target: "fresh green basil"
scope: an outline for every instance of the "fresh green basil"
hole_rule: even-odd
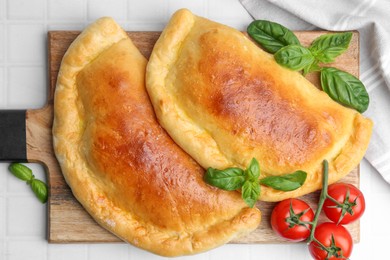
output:
[[[311,66],[315,60],[314,56],[311,53],[308,49],[299,45],[290,45],[282,48],[274,54],[274,57],[278,64],[279,64],[292,70],[297,71],[301,70],[308,66]]]
[[[48,198],[48,189],[46,184],[40,180],[36,179],[33,179],[31,182],[31,188],[34,193],[39,200],[43,203],[46,203]]]
[[[302,186],[306,179],[307,175],[307,173],[303,171],[296,171],[296,172],[289,174],[282,175],[276,176],[269,176],[264,178],[260,180],[260,184],[263,185],[270,187],[276,190],[287,191],[291,191],[297,189]]]
[[[313,71],[321,71],[321,81],[322,89],[333,99],[341,104],[355,109],[361,113],[365,111],[368,107],[369,101],[369,96],[362,82],[351,74],[332,68],[322,68],[318,63],[326,63],[333,62],[335,58],[347,50],[351,41],[353,34],[352,32],[336,33],[331,33],[320,36],[313,41],[309,48],[302,47],[294,33],[287,28],[277,23],[264,20],[258,20],[252,22],[247,29],[248,34],[263,48],[267,51],[273,54],[277,63],[292,70],[298,71],[303,70],[304,76]]]
[[[12,174],[16,177],[22,180],[27,182],[32,180],[34,177],[34,176],[31,169],[22,164],[18,163],[12,163],[9,165],[9,169]]]
[[[258,180],[254,181],[248,180],[246,180],[243,185],[242,188],[242,197],[243,199],[249,207],[254,207],[254,206],[259,198],[260,194],[260,186]]]
[[[205,175],[205,180],[208,184],[226,190],[235,190],[241,188],[242,197],[243,199],[249,207],[254,207],[260,196],[261,190],[260,184],[271,187],[278,190],[287,191],[294,190],[302,186],[306,179],[307,174],[303,171],[297,171],[293,173],[280,176],[270,176],[259,180],[260,174],[260,167],[258,162],[254,157],[245,171],[239,168],[229,168],[222,170],[212,168],[208,168]]]
[[[252,159],[246,171],[245,170],[246,178],[247,180],[256,181],[257,181],[260,176],[260,167],[258,161],[254,158],[252,158]]]
[[[310,64],[303,68],[303,74],[305,77],[308,73],[316,71],[320,71],[321,69],[322,68],[318,65],[319,61],[318,60],[314,60],[313,63]]]
[[[359,79],[352,75],[348,73],[332,67],[324,67],[321,71],[321,84],[322,88],[332,99],[341,104],[355,109],[361,113],[367,110],[369,102],[369,96],[363,84]]]
[[[234,190],[242,188],[242,197],[249,207],[253,207],[258,199],[260,195],[260,185],[259,183],[260,169],[258,161],[254,157],[250,163],[246,170],[234,167],[221,170],[216,169],[212,168],[208,168],[205,174],[204,178],[207,183],[218,188],[226,190]]]
[[[268,52],[272,53],[276,53],[280,49],[285,46],[292,45],[300,45],[298,38],[294,34],[294,33],[287,28],[277,23],[264,20],[256,20],[249,25],[247,29],[248,34]]]
[[[260,167],[258,161],[254,158],[253,157],[248,167],[245,171],[246,179],[243,185],[242,186],[242,197],[243,199],[249,207],[253,207],[256,203],[260,195],[260,187],[259,183],[260,171]]]
[[[20,179],[24,181],[29,185],[36,196],[42,203],[46,203],[48,198],[48,188],[46,184],[42,181],[38,179],[36,179],[32,172],[32,170],[26,166],[22,164],[18,163],[11,163],[8,168],[13,175]]]
[[[347,50],[350,42],[352,38],[352,32],[347,32],[343,33],[332,33],[323,35],[315,39],[311,45],[310,45],[309,49],[315,58],[321,62],[328,63],[333,62],[335,58]]]
[[[206,182],[211,185],[225,190],[235,190],[241,188],[242,186],[245,181],[245,177],[244,172],[242,169],[238,168],[229,168],[222,170],[220,170],[212,168],[208,168],[204,177]]]

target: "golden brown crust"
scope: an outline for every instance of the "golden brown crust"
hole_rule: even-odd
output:
[[[98,223],[121,238],[135,245],[160,255],[173,256],[198,253],[223,244],[236,237],[254,230],[260,222],[260,213],[258,209],[248,208],[238,194],[219,190],[205,184],[202,178],[204,171],[197,163],[175,144],[157,122],[144,85],[146,60],[119,26],[108,17],[99,20],[85,30],[75,41],[64,56],[57,83],[55,97],[55,114],[53,130],[55,152],[66,180],[75,196]]]
[[[292,192],[280,192],[264,187],[261,200],[274,201],[302,195],[321,188],[321,162],[325,159],[330,160],[330,180],[333,182],[341,178],[356,166],[362,158],[368,145],[373,123],[352,109],[345,108],[333,101],[323,92],[316,88],[300,74],[281,67],[274,61],[273,56],[261,50],[239,31],[194,15],[185,9],[176,12],[154,47],[147,69],[146,85],[159,121],[177,143],[204,167],[224,168],[234,166],[245,168],[254,156],[259,161],[262,169],[262,177],[290,173],[297,170],[304,170],[308,172],[308,179],[302,188]]]

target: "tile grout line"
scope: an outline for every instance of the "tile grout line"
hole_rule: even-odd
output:
[[[205,1],[205,11],[204,9],[205,13],[205,17],[209,17],[209,1]]]
[[[6,34],[7,28],[8,27],[4,26],[4,21],[2,21],[3,27],[2,36],[1,34],[3,41],[3,47],[2,51],[3,61],[1,62],[2,72],[2,92],[3,94],[1,98],[1,105],[3,108],[7,108],[7,82],[6,77],[7,73],[6,54]]]
[[[11,67],[43,67],[45,63],[38,63],[34,62],[30,63],[22,62],[23,63],[13,62],[9,62],[9,40],[8,35],[10,31],[9,25],[22,25],[26,24],[31,25],[40,25],[43,27],[47,26],[46,19],[46,15],[43,20],[41,19],[31,20],[27,19],[23,20],[17,19],[19,20],[11,19],[9,18],[8,9],[8,1],[3,2],[4,7],[3,14],[2,23],[4,27],[3,34],[3,41],[4,49],[3,47],[4,59],[1,65],[3,68],[3,84],[4,90],[2,100],[3,98],[3,102],[4,108],[2,109],[9,109],[9,100],[8,96],[9,92],[9,75]],[[44,6],[46,9],[47,2]]]
[[[0,1],[0,14],[1,18],[0,20],[3,22],[6,18],[6,11],[5,11],[6,9],[5,4],[6,0],[3,0],[1,3],[1,0]]]
[[[90,259],[90,244],[85,244],[84,246],[85,256],[84,254],[85,259],[89,259],[88,260]]]
[[[8,55],[9,57],[8,50],[8,40],[7,38],[9,29],[8,26],[8,19],[6,10],[8,9],[8,1],[3,0],[3,22],[4,28],[3,35],[4,39],[3,41],[4,49],[3,47],[4,57],[4,65],[3,74],[4,72],[3,79],[4,93],[3,98],[4,108],[7,109],[8,107],[8,75],[9,71],[8,64]],[[6,184],[8,179],[6,174]]]
[[[5,188],[6,181],[4,181],[3,186],[4,184],[4,190],[3,188],[2,193],[3,205],[4,209],[0,214],[2,214],[2,216],[0,219],[4,220],[3,221],[3,223],[0,223],[0,225],[4,225],[3,231],[1,233],[2,242],[1,245],[3,254],[1,255],[0,255],[3,259],[7,259],[5,258],[6,252],[6,225],[7,227],[6,222],[6,197]],[[5,178],[3,179],[5,180]]]
[[[9,29],[8,26],[8,19],[7,15],[8,15],[6,11],[8,7],[8,1],[4,0],[3,3],[3,16],[2,23],[4,27],[3,34],[3,66],[4,64],[3,71],[3,99],[4,109],[8,109],[8,70],[9,72],[8,63],[8,42],[7,38]],[[9,223],[7,213],[8,212],[7,208],[8,204],[8,175],[10,174],[5,174],[4,181],[5,186],[3,191],[4,207],[3,217],[4,223]],[[8,242],[7,231],[8,225],[5,225],[2,233],[3,239],[4,259],[6,259],[7,251],[7,246]]]
[[[8,244],[9,240],[7,229],[8,229],[8,225],[7,224],[3,231],[4,245],[4,253],[6,257],[7,246],[6,245]],[[4,221],[5,223],[9,223],[8,220],[8,215],[5,213],[8,212],[8,197],[7,193],[5,194],[5,199],[4,203],[5,203],[4,217]],[[7,192],[8,188],[8,185],[7,185],[6,185],[7,190],[5,191]],[[9,184],[8,183],[8,178],[7,179],[6,184]],[[7,173],[6,176],[7,178],[8,176],[8,174]]]
[[[163,21],[164,23],[168,21],[169,19],[170,8],[171,4],[170,6],[171,1],[166,1],[165,4],[165,8],[164,21]]]
[[[43,19],[29,20],[30,19],[20,20],[13,20],[9,18],[8,1],[4,1],[3,4],[4,7],[2,23],[4,26],[3,37],[4,35],[4,61],[0,64],[4,66],[4,78],[3,76],[4,92],[3,99],[4,101],[5,109],[9,109],[8,93],[9,95],[9,78],[10,68],[14,67],[18,68],[23,67],[39,67],[41,68],[45,66],[45,63],[35,63],[37,62],[30,63],[26,63],[10,62],[8,48],[9,50],[9,40],[8,35],[10,31],[9,25],[29,24],[37,25],[41,25],[43,29],[48,29],[47,20],[47,0],[45,0],[44,7],[44,14]],[[5,223],[9,223],[8,208],[10,198],[18,197],[21,198],[26,197],[30,197],[29,195],[17,193],[10,192],[7,184],[9,180],[9,174],[5,174],[4,182],[5,188],[2,192],[4,203],[5,210],[2,212],[4,219],[3,217]],[[41,237],[33,236],[19,236],[13,237],[8,234],[8,226],[5,227],[2,233],[3,239],[3,252],[4,260],[7,255],[7,246],[9,242],[15,239],[21,239],[25,241],[35,241]],[[48,246],[44,246],[43,251],[44,259],[48,260]],[[43,238],[46,240],[48,238]]]
[[[131,6],[130,2],[129,4],[130,0],[126,0],[126,24],[127,22],[126,26],[127,26],[126,30],[129,30],[130,26],[129,26],[128,22],[130,18],[130,4]]]
[[[125,1],[126,15],[126,27],[129,27],[127,23],[128,23],[129,17],[129,0],[127,0]]]
[[[88,12],[89,0],[84,0],[84,29],[88,24]]]
[[[1,60],[0,63],[0,72],[2,77],[2,81],[0,83],[0,93],[2,96],[0,99],[0,108],[6,107],[5,106],[5,94],[3,94],[5,90],[5,79],[4,81],[5,73],[5,69],[4,60]],[[3,27],[3,29],[1,32],[0,39],[3,39],[3,46],[4,46],[5,32],[5,28],[3,25],[3,17],[0,22]],[[2,59],[5,59],[5,54],[4,47],[0,50],[0,56],[2,56]]]
[[[30,62],[32,63],[24,62],[8,62],[6,66],[9,68],[11,67],[20,68],[39,68],[45,65],[44,63]]]
[[[4,6],[5,4],[5,0],[0,2],[0,14],[1,18],[0,20],[2,27],[3,25],[3,30],[1,33],[0,37],[3,41],[3,48],[4,49],[0,50],[2,52],[0,55],[1,55],[3,59],[0,63],[1,72],[3,77],[2,80],[0,88],[0,93],[2,93],[3,94],[0,100],[0,109],[2,109],[6,107],[5,100],[6,102],[5,94],[5,90],[6,86],[5,82],[5,78],[4,78],[6,73],[5,70],[6,66],[5,65],[5,56],[6,54],[4,48],[5,48],[4,44],[5,40],[5,31],[6,29],[4,25],[5,16],[5,12],[2,10],[5,10]],[[1,195],[5,200],[5,193],[2,189]]]

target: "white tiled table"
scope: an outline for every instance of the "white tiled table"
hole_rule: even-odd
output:
[[[113,16],[128,31],[161,30],[173,12],[179,8],[186,7],[198,14],[243,30],[251,22],[251,18],[237,0],[93,0],[0,0],[0,109],[16,109],[39,108],[43,106],[46,100],[47,72],[46,34],[48,30],[62,29],[71,30],[81,30],[88,23],[101,16]],[[47,208],[35,199],[27,185],[18,180],[8,172],[6,163],[0,163],[0,260],[53,260],[70,259],[74,260],[125,259],[158,259],[159,257],[125,244],[72,244],[68,245],[48,244],[46,238]],[[361,171],[361,187],[367,199],[367,210],[361,222],[361,242],[355,246],[352,259],[389,259],[387,250],[390,233],[389,217],[390,213],[390,186],[363,160]],[[310,259],[305,244],[271,245],[226,245],[214,250],[194,256],[184,258],[193,259]],[[43,167],[37,164],[29,164],[38,178],[45,179],[45,174]]]

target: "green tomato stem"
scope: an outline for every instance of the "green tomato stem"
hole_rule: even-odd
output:
[[[342,207],[344,204],[345,203],[341,203],[332,197],[327,194],[327,198],[331,200],[333,202],[338,206]]]
[[[314,232],[318,223],[318,220],[322,210],[325,200],[326,199],[328,195],[327,191],[328,187],[328,162],[329,161],[325,160],[323,162],[323,185],[318,204],[318,208],[317,209],[313,220],[309,238],[308,237],[307,243],[311,243],[314,239],[315,241]]]

